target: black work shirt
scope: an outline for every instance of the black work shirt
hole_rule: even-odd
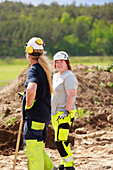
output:
[[[41,67],[39,63],[32,65],[30,69],[28,70],[27,74],[27,78],[25,84],[25,88],[23,100],[23,116],[24,120],[28,119],[41,122],[46,122],[50,120],[51,114],[51,98],[50,93],[49,86],[46,74],[42,67]],[[33,82],[37,84],[36,96],[35,97],[36,101],[32,108],[26,111],[25,112],[26,95],[26,90],[29,82]]]

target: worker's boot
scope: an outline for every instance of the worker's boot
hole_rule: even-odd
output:
[[[64,165],[59,165],[58,169],[59,167],[59,170],[64,170]]]

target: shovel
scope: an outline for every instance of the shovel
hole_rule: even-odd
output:
[[[16,147],[15,155],[13,165],[13,170],[15,170],[15,168],[17,157],[19,147],[21,134],[23,122],[23,116],[21,116],[21,119],[19,129],[17,140]]]

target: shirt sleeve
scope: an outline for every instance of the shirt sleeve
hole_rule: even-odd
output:
[[[34,70],[33,69],[29,69],[27,75],[28,84],[29,82],[33,82],[37,84],[38,84],[38,78]]]
[[[64,85],[66,90],[72,89],[76,89],[77,91],[78,83],[78,82],[75,76],[73,75],[69,75],[65,78],[64,83]]]

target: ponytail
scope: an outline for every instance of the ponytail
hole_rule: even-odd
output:
[[[50,95],[53,91],[52,88],[52,82],[51,78],[52,80],[51,70],[49,66],[49,62],[48,64],[47,59],[48,61],[47,57],[46,57],[42,55],[39,57],[38,58],[38,62],[41,66],[45,72],[47,77],[48,82],[50,91]]]

